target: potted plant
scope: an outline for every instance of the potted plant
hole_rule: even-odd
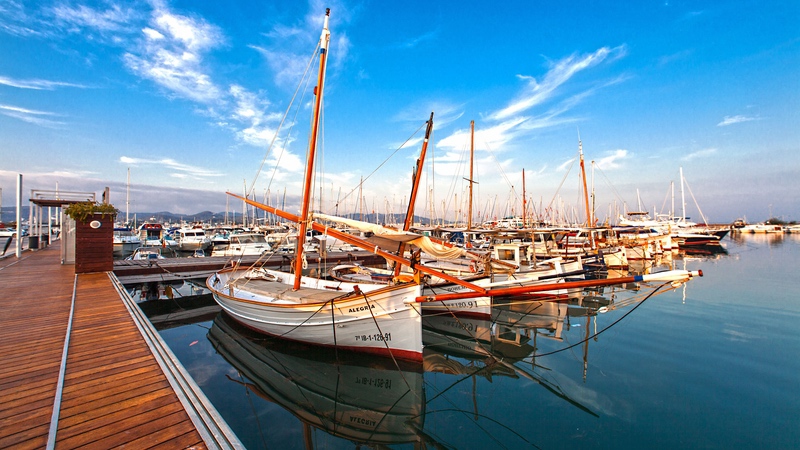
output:
[[[93,218],[97,214],[101,215],[104,218],[110,215],[110,220],[114,220],[119,211],[112,205],[108,203],[97,203],[88,201],[86,202],[79,202],[70,204],[63,212],[77,222],[86,222],[90,217]]]

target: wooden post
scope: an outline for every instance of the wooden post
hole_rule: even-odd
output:
[[[75,274],[113,271],[113,231],[114,217],[109,214],[96,213],[85,221],[76,221],[75,260]]]

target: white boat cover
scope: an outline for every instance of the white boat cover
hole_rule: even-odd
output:
[[[464,256],[470,256],[466,250],[458,247],[449,247],[432,241],[429,237],[408,231],[396,230],[379,225],[320,213],[314,213],[312,218],[339,223],[364,231],[374,233],[372,235],[388,242],[393,242],[397,244],[404,243],[416,246],[426,253],[437,258],[456,258]],[[370,242],[374,242],[373,238],[369,238]]]

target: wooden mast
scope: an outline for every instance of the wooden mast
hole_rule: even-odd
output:
[[[529,286],[514,286],[505,288],[487,289],[441,271],[428,267],[423,264],[416,264],[407,259],[383,250],[378,246],[352,235],[309,220],[312,229],[330,235],[347,243],[360,247],[395,263],[408,265],[421,272],[439,277],[452,283],[468,288],[473,292],[447,293],[416,297],[417,302],[470,298],[478,296],[495,296],[518,295],[555,289],[564,289],[580,287],[604,286],[644,281],[665,281],[682,282],[696,276],[703,276],[702,271],[673,270],[642,275],[610,279],[594,280],[584,280],[566,283],[555,280],[551,283],[537,284]],[[299,223],[302,218],[271,206],[262,204],[227,191],[230,196],[241,199],[251,205],[272,213],[280,217],[293,222]]]
[[[585,170],[584,157],[582,150],[582,143],[579,136],[579,153],[581,174],[582,180],[584,199],[586,216],[587,226],[592,227],[592,219],[590,210],[590,206],[588,197],[588,193]]]
[[[403,228],[404,231],[408,231],[412,225],[416,200],[422,173],[422,169],[428,146],[430,135],[432,131],[434,112],[431,112],[430,118],[427,124],[426,130],[420,155],[417,161],[412,177],[412,189],[409,201]],[[398,255],[402,258],[405,247],[405,243],[400,243],[398,247]],[[395,275],[399,275],[401,267],[398,263],[395,268]]]
[[[303,262],[303,249],[307,228],[310,203],[311,186],[313,175],[315,155],[319,126],[319,120],[324,88],[324,83],[328,44],[330,39],[330,33],[328,29],[330,10],[328,7],[325,15],[322,33],[320,39],[320,60],[317,84],[315,88],[315,102],[307,160],[307,165],[305,174],[302,204],[298,230],[297,244],[295,254],[294,269],[295,277],[293,290],[300,290]]]
[[[526,192],[525,171],[523,167],[522,172],[522,187],[523,193],[522,206],[523,228],[527,228],[527,205]]]
[[[473,176],[474,154],[474,120],[471,120],[470,125],[470,160],[469,187],[468,216],[467,231],[471,231],[472,220],[473,198]]]

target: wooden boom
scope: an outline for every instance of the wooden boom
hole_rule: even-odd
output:
[[[658,273],[601,280],[586,280],[563,283],[559,282],[493,289],[487,289],[437,270],[383,250],[378,246],[357,237],[310,220],[309,225],[315,230],[332,236],[345,242],[371,252],[386,259],[408,266],[423,273],[436,276],[458,285],[469,288],[472,292],[442,294],[416,297],[416,302],[423,302],[470,298],[486,296],[510,296],[559,289],[577,288],[614,285],[633,282],[652,281],[665,281],[684,282],[695,276],[703,276],[702,271],[673,270]],[[243,197],[233,193],[226,193],[253,206],[276,215],[292,222],[299,223],[301,217]]]

